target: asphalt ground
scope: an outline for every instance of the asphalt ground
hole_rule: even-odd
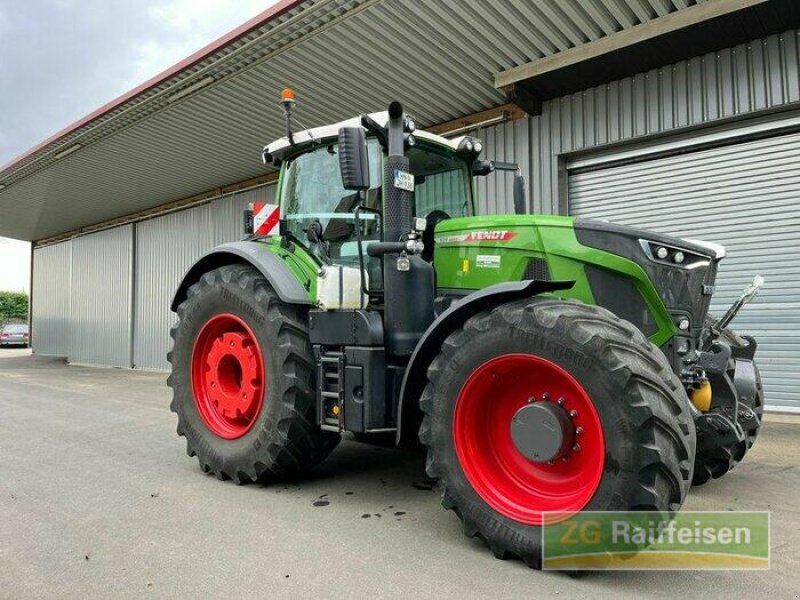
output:
[[[187,458],[183,440],[177,437],[164,374],[68,366],[59,360],[30,356],[26,350],[0,350],[0,598],[246,598],[631,598],[798,598],[800,567],[800,420],[770,416],[746,461],[722,479],[692,490],[684,508],[694,510],[771,510],[771,567],[770,571],[678,572],[649,571],[589,573],[574,579],[562,573],[532,571],[518,561],[497,561],[479,541],[464,538],[456,516],[440,507],[438,493],[425,483],[423,455],[346,441],[306,480],[283,484],[238,486],[201,474],[195,459]]]

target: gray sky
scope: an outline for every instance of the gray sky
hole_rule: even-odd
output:
[[[274,4],[275,0],[79,0],[0,0],[0,164],[4,164],[39,142],[182,59]],[[28,287],[28,244],[0,238],[0,289],[20,290]]]

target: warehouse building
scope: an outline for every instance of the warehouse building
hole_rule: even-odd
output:
[[[384,108],[391,99],[400,99],[419,124],[446,135],[468,132],[485,140],[485,158],[519,163],[530,184],[530,211],[593,217],[724,244],[729,251],[721,269],[711,310],[723,311],[758,273],[768,282],[757,301],[737,317],[737,330],[757,336],[768,401],[773,409],[800,410],[800,205],[800,8],[793,0],[503,0],[284,0],[203,50],[57,134],[0,169],[0,235],[33,241],[32,298],[32,347],[37,354],[66,356],[71,362],[153,370],[167,369],[171,297],[183,273],[205,249],[242,236],[242,210],[251,202],[274,198],[275,175],[259,161],[262,146],[283,134],[279,89],[289,85],[298,91],[297,115],[305,126],[316,126]],[[511,212],[511,178],[499,174],[476,181],[481,213]]]

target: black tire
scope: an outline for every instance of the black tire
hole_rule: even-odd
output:
[[[542,357],[566,370],[585,388],[601,419],[605,444],[604,468],[598,487],[584,510],[653,510],[667,513],[679,510],[690,487],[696,440],[694,423],[684,390],[660,351],[648,341],[638,329],[603,308],[558,299],[538,298],[502,305],[474,316],[445,340],[441,352],[428,368],[428,383],[420,402],[424,414],[419,437],[428,450],[427,470],[430,477],[440,481],[444,507],[454,511],[463,522],[465,535],[483,539],[497,558],[516,556],[535,569],[541,566],[541,527],[512,520],[493,509],[473,488],[464,473],[454,447],[453,419],[459,393],[473,370],[497,356],[512,353],[523,353]]]
[[[203,472],[212,473],[222,480],[231,479],[238,484],[275,479],[295,478],[322,461],[338,443],[340,435],[321,431],[315,424],[316,368],[307,330],[307,308],[282,302],[263,276],[249,265],[229,265],[208,272],[189,288],[187,298],[177,309],[179,320],[171,330],[174,346],[168,357],[173,369],[166,383],[174,390],[170,409],[178,415],[177,433],[186,438],[188,456],[197,456]],[[232,314],[244,321],[254,333],[259,346],[264,349],[264,366],[267,382],[262,408],[249,431],[237,439],[223,439],[212,432],[201,417],[194,396],[191,379],[191,362],[194,343],[203,325],[215,316],[224,313]]]
[[[744,442],[720,447],[705,451],[698,451],[696,455],[694,476],[692,484],[698,486],[725,475],[743,460],[748,451],[752,448],[758,435],[763,412],[764,396],[760,372],[757,365],[753,362],[756,379],[757,391],[753,397],[744,397],[740,401],[758,415],[759,425],[746,429]],[[721,333],[721,338],[733,348],[746,347],[748,341],[726,327]],[[705,322],[706,328],[715,325],[718,320],[711,315],[707,315]],[[727,386],[721,381],[718,386],[723,389]],[[712,381],[712,390],[715,382]]]

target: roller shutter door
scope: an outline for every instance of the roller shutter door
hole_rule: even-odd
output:
[[[711,310],[720,316],[757,273],[765,277],[766,283],[756,301],[743,309],[732,325],[736,331],[756,337],[759,342],[757,357],[764,381],[767,407],[800,411],[800,132],[743,142],[622,164],[613,159],[581,169],[568,164],[568,204],[570,214],[606,220],[683,237],[702,239],[723,244],[729,253],[721,264]]]

